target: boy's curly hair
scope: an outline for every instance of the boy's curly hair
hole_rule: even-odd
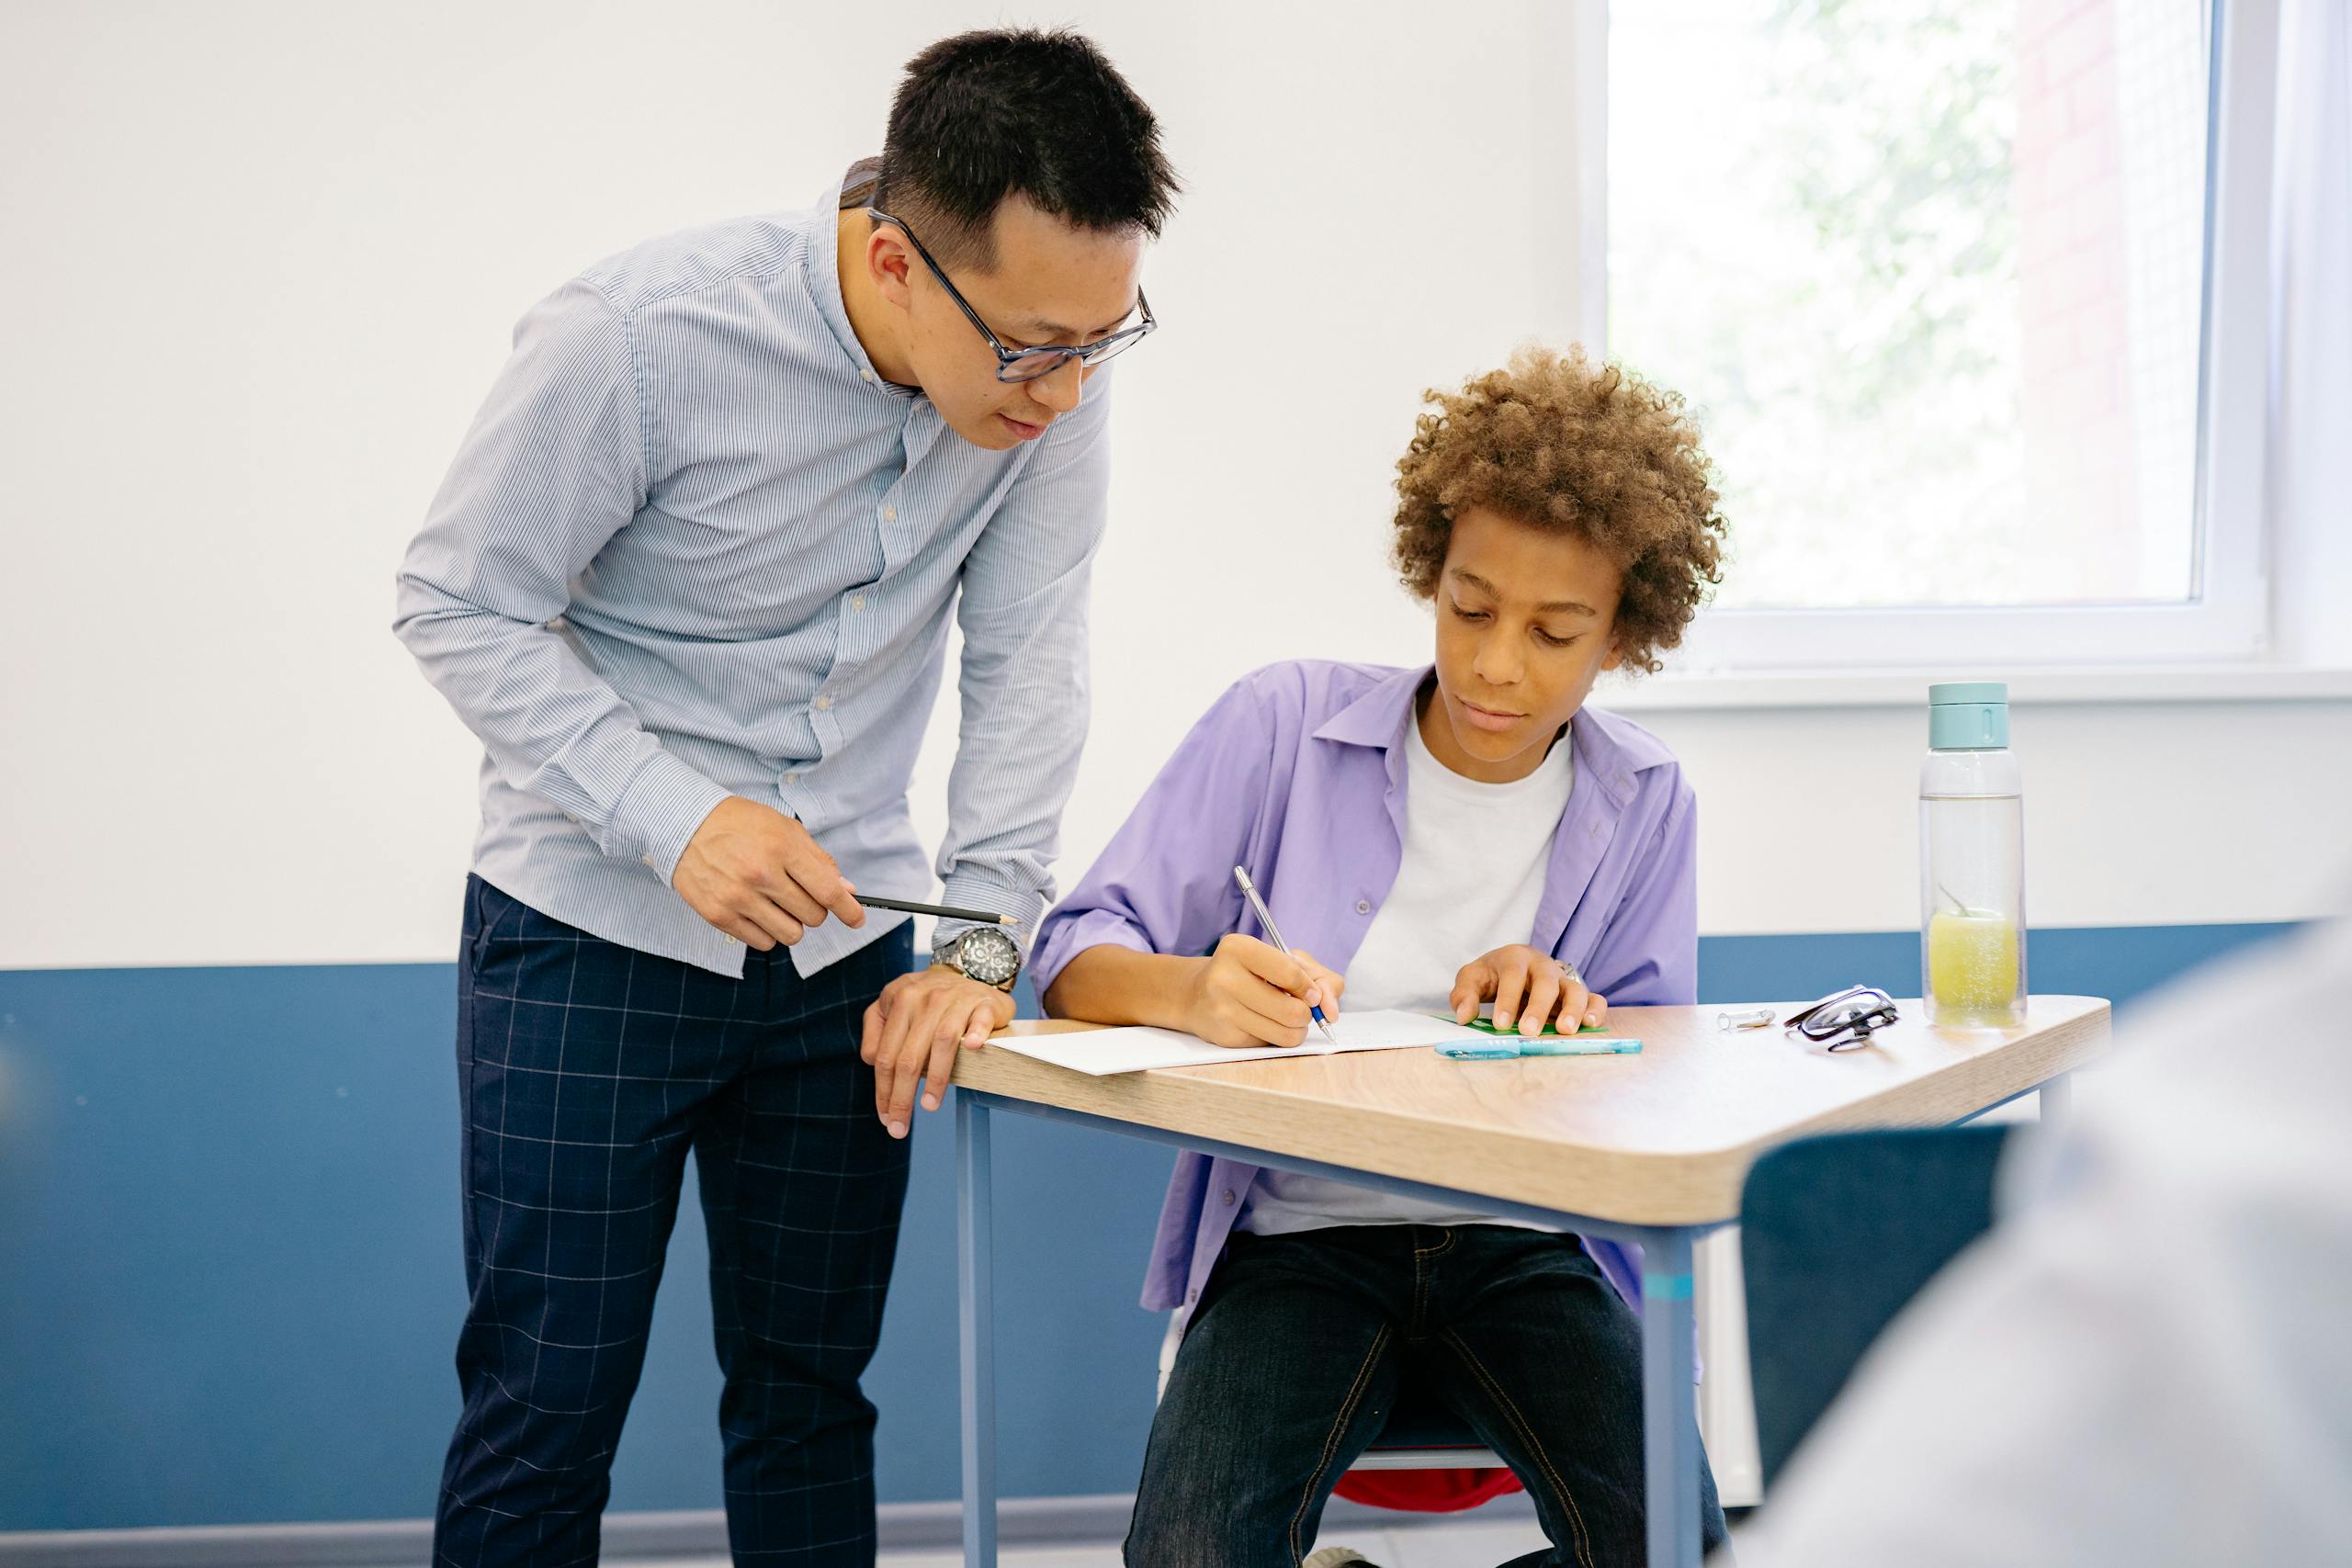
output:
[[[1453,518],[1464,507],[1484,506],[1531,526],[1574,534],[1619,564],[1624,579],[1613,632],[1625,666],[1650,673],[1662,668],[1656,652],[1675,648],[1710,587],[1718,583],[1725,526],[1696,423],[1685,412],[1683,399],[1612,363],[1595,366],[1578,346],[1562,353],[1532,345],[1515,352],[1507,368],[1473,377],[1456,392],[1427,391],[1438,412],[1420,414],[1408,452],[1399,460],[1393,556],[1406,587],[1419,599],[1433,598],[1448,550]]]

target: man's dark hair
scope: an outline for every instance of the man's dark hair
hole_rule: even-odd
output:
[[[1017,191],[1043,210],[1080,227],[1103,231],[1138,229],[1158,237],[1181,186],[1159,149],[1157,118],[1092,41],[1069,30],[995,29],[968,32],[932,44],[909,62],[889,116],[872,205],[910,223],[942,265],[990,270],[995,263],[991,218],[1001,199]]]

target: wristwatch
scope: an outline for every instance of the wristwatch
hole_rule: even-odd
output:
[[[933,960],[983,984],[1009,992],[1023,964],[1019,944],[999,926],[974,926],[951,938],[943,938],[933,942]]]

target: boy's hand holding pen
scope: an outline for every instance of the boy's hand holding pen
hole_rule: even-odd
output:
[[[1313,1010],[1319,1008],[1328,1015],[1336,1014],[1345,981],[1302,950],[1288,953],[1252,937],[1231,933],[1221,939],[1212,955],[1200,963],[1193,976],[1185,1027],[1209,1043],[1230,1047],[1294,1046],[1304,1043],[1314,1022]]]
[[[1311,1021],[1335,1047],[1340,1038],[1331,1033],[1331,1014],[1339,1010],[1339,996],[1347,984],[1305,952],[1294,952],[1275,924],[1275,912],[1266,907],[1246,865],[1234,865],[1231,877],[1266,936],[1262,943],[1239,936],[1222,938],[1202,976],[1202,995],[1211,1024],[1227,1031],[1236,1025],[1252,1039],[1214,1039],[1206,1030],[1193,1030],[1210,1043],[1236,1043],[1239,1046],[1295,1046],[1306,1042],[1306,1025]],[[1232,964],[1217,966],[1230,944]],[[1268,985],[1283,994],[1280,1000],[1264,994]],[[1298,1009],[1306,1009],[1306,1021],[1298,1021]]]

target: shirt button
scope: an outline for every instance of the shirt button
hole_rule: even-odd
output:
[[[1368,899],[1359,899],[1355,906],[1356,912],[1360,915],[1369,915],[1372,911],[1372,906]]]
[[[1222,1201],[1225,1205],[1230,1206],[1236,1202],[1236,1193],[1229,1189],[1223,1190]]]
[[[862,612],[866,606],[866,597],[861,593],[853,596],[850,602],[852,610],[855,612]]]
[[[658,869],[649,855],[640,855],[640,863],[650,869]]]
[[[829,694],[819,694],[814,702],[814,706],[820,711],[829,711],[832,705],[832,700]]]
[[[894,505],[885,505],[882,510],[882,516],[885,522],[895,522],[898,513]]]
[[[800,781],[802,774],[797,771],[789,771],[784,776],[784,780],[786,784],[796,784]]]
[[[870,368],[861,369],[861,378],[869,384],[875,382],[876,378],[874,371]]]

